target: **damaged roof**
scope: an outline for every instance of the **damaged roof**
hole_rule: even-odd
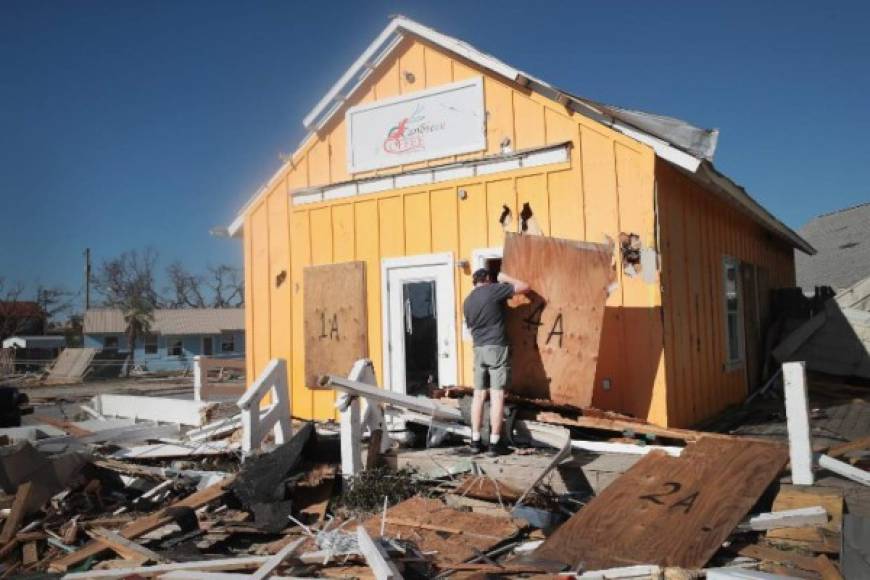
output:
[[[812,246],[753,199],[744,189],[711,166],[718,140],[718,130],[700,128],[676,118],[622,108],[597,102],[560,89],[481,51],[469,43],[442,33],[403,16],[393,16],[387,26],[365,50],[304,118],[303,124],[309,132],[307,138],[323,127],[336,115],[373,72],[398,46],[405,35],[415,36],[462,57],[493,73],[525,87],[557,102],[574,111],[653,148],[657,156],[688,172],[738,206],[753,219],[791,245],[808,254],[816,253]],[[228,228],[229,236],[237,236],[242,230],[245,212],[263,195],[288,161],[261,188],[242,209]]]
[[[816,256],[796,255],[796,275],[798,285],[805,288],[812,288],[816,286],[830,286],[836,290],[846,289],[865,278],[870,277],[870,243],[867,238],[867,233],[870,229],[870,202],[838,211],[821,215],[813,219],[800,229],[800,234],[819,250]]]
[[[244,308],[198,308],[196,309],[154,309],[154,319],[151,330],[154,334],[171,335],[216,334],[226,331],[242,331],[244,327]],[[84,323],[84,334],[123,333],[127,330],[122,311],[118,309],[90,309],[85,312]]]

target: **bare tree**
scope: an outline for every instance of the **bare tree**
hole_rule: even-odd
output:
[[[214,308],[223,308],[240,307],[244,305],[244,280],[238,268],[233,267],[226,265],[219,265],[214,267],[210,266],[208,270],[210,276],[208,285],[212,293],[212,303]]]
[[[77,297],[77,293],[69,291],[59,286],[45,287],[41,285],[37,287],[36,300],[48,320],[55,320],[61,315],[66,313],[72,308],[73,300]]]
[[[95,291],[103,297],[104,306],[115,308],[122,308],[131,304],[134,300],[156,309],[161,303],[160,297],[155,288],[155,272],[158,256],[155,250],[149,248],[141,254],[134,250],[123,253],[117,257],[103,262],[96,273],[93,282]]]
[[[195,275],[186,270],[180,262],[176,261],[169,266],[166,271],[170,286],[168,291],[172,296],[168,300],[168,305],[173,308],[206,308],[207,304],[202,291],[203,282],[203,277]]]
[[[136,251],[124,252],[119,257],[103,262],[94,278],[94,286],[97,292],[103,296],[106,305],[121,310],[125,321],[129,352],[128,361],[125,367],[128,375],[134,363],[134,356],[137,340],[150,332],[153,321],[153,312],[160,304],[160,299],[154,287],[154,272],[157,261],[157,252],[149,248],[140,256]]]
[[[244,301],[244,283],[239,269],[227,265],[209,266],[207,270],[207,275],[197,275],[190,272],[179,262],[175,262],[167,268],[167,275],[170,285],[166,292],[172,296],[168,302],[171,307],[178,308],[230,308],[243,306]]]

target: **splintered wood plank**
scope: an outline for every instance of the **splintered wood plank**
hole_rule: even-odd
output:
[[[128,559],[146,561],[151,560],[158,563],[165,563],[169,561],[161,555],[118,534],[104,528],[97,527],[87,533],[90,536],[114,551],[122,557]]]
[[[368,357],[368,334],[366,300],[365,262],[358,261],[345,263],[306,267],[303,272],[303,303],[305,367],[306,386],[316,387],[319,376],[326,374],[346,376],[356,360]]]
[[[813,486],[814,487],[782,485],[779,492],[772,505],[772,510],[777,511],[807,507],[820,506],[826,510],[829,516],[828,522],[823,525],[769,530],[766,535],[768,540],[775,543],[800,546],[819,552],[838,553],[840,548],[840,536],[843,518],[843,490],[836,488]]]
[[[436,551],[439,564],[462,562],[476,555],[475,550],[485,552],[492,547],[513,536],[518,532],[519,528],[513,520],[452,509],[438,500],[414,497],[387,509],[384,535],[388,537],[399,537],[412,541],[423,551]],[[379,514],[364,522],[364,527],[370,535],[378,538],[381,534],[381,515]]]
[[[788,449],[781,445],[735,438],[731,440],[702,438],[686,449],[679,458],[656,451],[644,457],[550,536],[528,559],[532,562],[557,568],[567,566],[572,568],[581,563],[590,570],[639,564],[654,564],[687,568],[702,568],[786,464],[788,457]]]
[[[24,519],[29,501],[33,490],[31,482],[28,481],[19,485],[9,514],[0,533],[0,545],[6,544],[13,540]]]
[[[487,475],[479,475],[477,476],[468,476],[464,479],[453,493],[458,495],[500,503],[515,503],[523,493]]]
[[[226,489],[233,481],[234,477],[230,476],[212,485],[149,515],[135,520],[121,528],[118,533],[122,538],[133,539],[173,521],[174,508],[185,507],[196,509],[203,506],[220,497],[225,493]],[[92,540],[83,547],[75,551],[64,555],[50,563],[49,571],[63,572],[91,557],[99,555],[108,549],[102,542]]]
[[[550,399],[556,402],[583,407],[591,405],[608,287],[614,279],[612,246],[539,236],[507,234],[502,269],[507,273],[528,283],[533,291],[527,296],[515,297],[509,303],[506,328],[512,348],[512,376],[511,391],[529,397]]]

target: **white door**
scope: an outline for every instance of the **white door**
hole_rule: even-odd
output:
[[[452,253],[384,259],[382,268],[384,327],[384,335],[387,343],[384,350],[384,372],[387,388],[395,392],[410,394],[424,394],[428,385],[455,385],[457,378],[456,321],[454,283],[454,263]]]

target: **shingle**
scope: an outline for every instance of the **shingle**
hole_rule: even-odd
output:
[[[806,289],[827,285],[839,290],[847,288],[870,275],[870,242],[867,237],[870,230],[870,202],[832,213],[821,215],[808,223],[798,232],[819,251],[815,256],[809,256],[800,252],[795,252],[797,284]]]

